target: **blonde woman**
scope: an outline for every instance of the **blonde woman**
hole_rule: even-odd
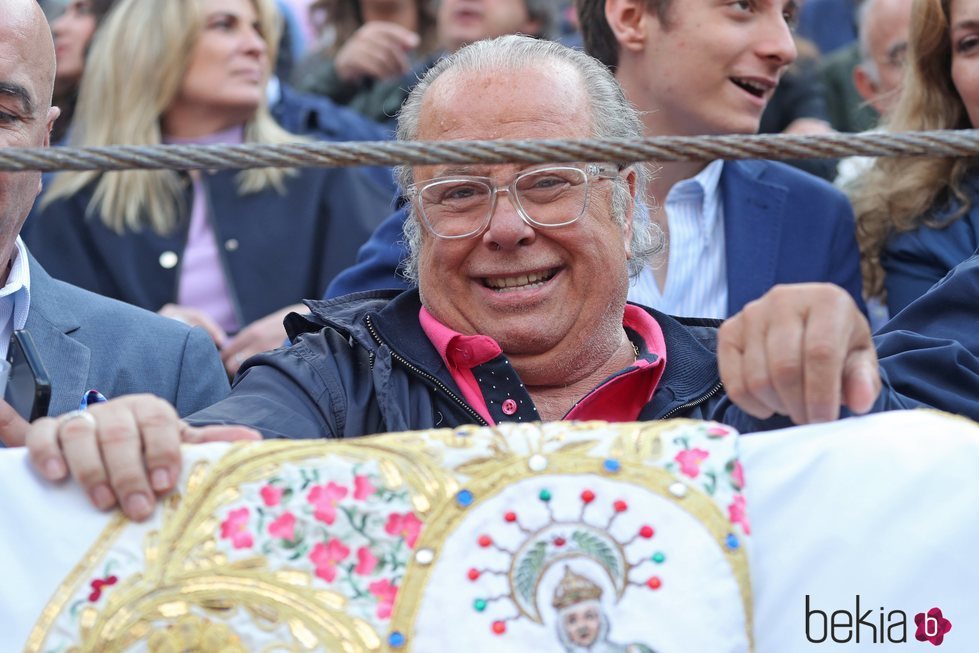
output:
[[[55,177],[27,234],[31,249],[56,278],[205,328],[220,348],[228,371],[233,373],[247,356],[279,345],[285,337],[282,319],[304,297],[320,297],[332,277],[353,262],[358,247],[389,212],[390,194],[358,170],[301,170],[262,169],[239,172],[226,170],[186,174],[164,171],[62,173]],[[264,96],[278,30],[273,0],[120,0],[95,37],[83,80],[70,143],[77,146],[120,144],[282,142],[296,139],[270,119]]]
[[[953,267],[972,255],[979,246],[979,178],[975,159],[882,158],[856,183],[852,198],[857,217],[865,295],[885,300],[892,316],[945,276]],[[972,128],[979,123],[979,0],[916,0],[913,7],[909,53],[903,91],[885,128],[894,131]]]

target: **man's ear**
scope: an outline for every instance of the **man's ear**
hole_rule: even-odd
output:
[[[876,84],[867,72],[862,64],[857,64],[853,70],[853,81],[856,89],[864,101],[868,103],[876,109],[876,102],[879,92]]]
[[[628,205],[625,212],[623,224],[623,234],[626,256],[627,260],[631,259],[633,255],[631,245],[632,241],[633,223],[636,211],[637,184],[638,176],[634,167],[630,167],[626,169],[626,180],[628,187],[630,198]]]
[[[48,110],[45,127],[45,135],[43,143],[43,146],[46,147],[50,145],[50,136],[55,122],[60,115],[61,112],[59,107],[51,106]]]
[[[617,41],[620,48],[633,51],[642,51],[645,47],[647,32],[650,19],[655,20],[655,16],[646,10],[646,3],[642,0],[605,0],[605,17]]]

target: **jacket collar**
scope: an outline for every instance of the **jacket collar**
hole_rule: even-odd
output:
[[[380,346],[367,327],[368,320],[382,342],[402,358],[451,387],[455,385],[438,352],[430,343],[419,322],[418,315],[421,305],[417,289],[402,292],[389,290],[357,293],[330,300],[305,302],[313,314],[311,320],[294,314],[287,319],[287,330],[291,339],[303,332],[317,331],[324,326],[330,326],[375,353]],[[645,413],[660,416],[681,405],[699,399],[720,383],[716,357],[716,328],[721,321],[672,317],[647,307],[641,307],[656,319],[663,332],[667,353],[667,364],[649,409]]]

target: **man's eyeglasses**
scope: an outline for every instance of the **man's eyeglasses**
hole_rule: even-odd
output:
[[[438,178],[412,185],[407,191],[408,196],[417,202],[420,215],[433,235],[446,239],[458,239],[478,236],[488,227],[495,208],[498,193],[506,192],[521,218],[533,227],[548,228],[568,225],[579,219],[587,206],[589,188],[592,180],[616,178],[618,167],[611,165],[588,164],[583,166],[568,165],[534,169],[520,173],[506,186],[498,186],[488,177],[465,176]]]

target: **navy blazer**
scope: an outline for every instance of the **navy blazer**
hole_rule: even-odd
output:
[[[776,284],[820,281],[835,283],[848,291],[865,314],[859,256],[852,209],[845,195],[821,179],[780,163],[765,161],[727,161],[723,167],[720,184],[723,201],[727,266],[729,316],[737,313],[747,303],[759,297]],[[342,273],[330,284],[325,297],[331,298],[359,291],[409,287],[408,282],[395,272],[407,254],[402,234],[402,226],[408,209],[402,208],[383,223],[359,252],[356,264]]]
[[[354,262],[356,252],[390,210],[391,191],[357,169],[304,169],[284,180],[285,193],[270,189],[241,196],[236,181],[237,170],[225,170],[202,175],[210,221],[238,322],[241,327],[305,298],[321,296],[334,276]],[[85,214],[95,188],[92,184],[73,196],[59,199],[32,215],[23,237],[40,263],[56,278],[151,311],[177,301],[180,266],[190,224],[185,217],[171,233],[160,235],[150,228],[118,234],[98,217]],[[185,204],[190,208],[192,190],[187,186]]]
[[[910,231],[895,234],[888,240],[881,257],[881,263],[885,273],[885,285],[887,293],[887,304],[891,316],[895,316],[909,304],[924,294],[958,264],[971,257],[979,246],[979,178],[972,178],[964,190],[972,195],[973,204],[965,214],[949,222],[949,217],[962,206],[955,201],[933,210],[927,218],[931,225],[921,225]]]
[[[181,416],[195,412],[225,397],[229,391],[228,379],[214,343],[204,331],[80,289],[50,277],[36,260],[30,259],[30,306],[25,328],[30,333],[51,382],[52,392],[48,415],[55,416],[77,408],[84,394],[93,388],[109,398],[136,393],[153,393],[174,405]]]
[[[845,289],[853,298],[862,312],[867,313],[862,296],[862,276],[852,207],[844,194],[823,180],[782,163],[760,160],[725,162],[720,182],[723,201],[727,264],[729,316],[737,313],[747,303],[761,296],[776,284],[811,282],[831,282]]]

